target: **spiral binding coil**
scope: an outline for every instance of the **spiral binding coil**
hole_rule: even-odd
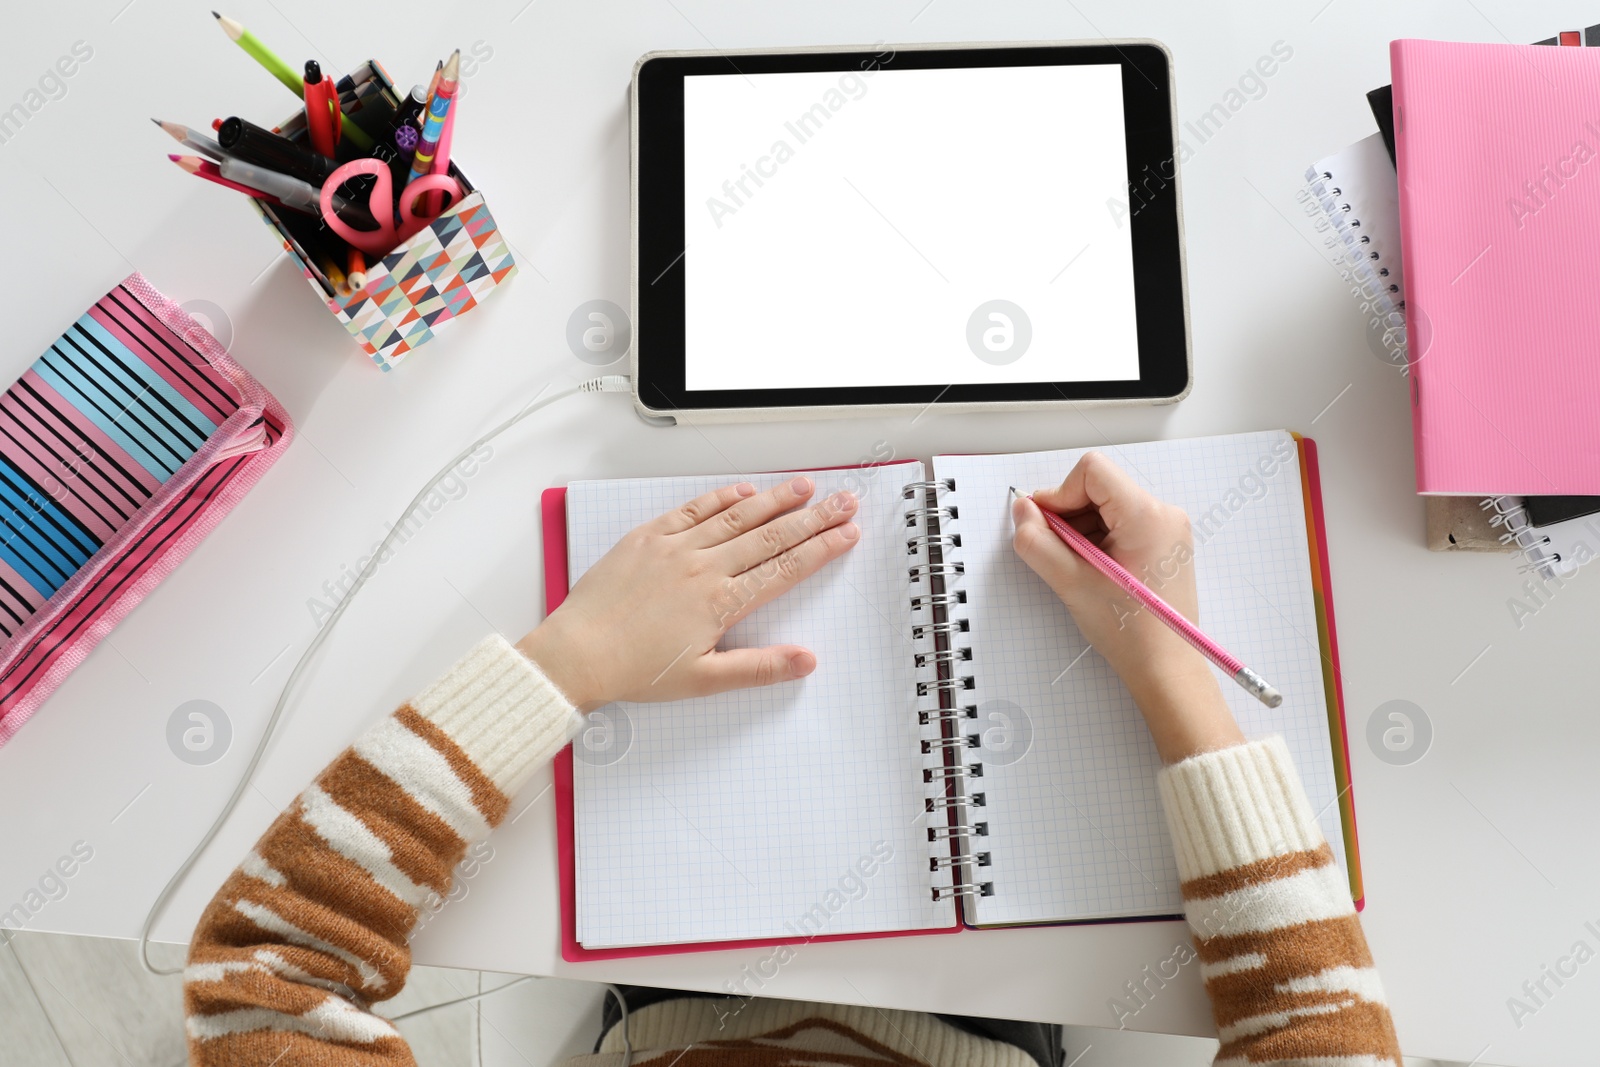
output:
[[[1480,500],[1480,508],[1488,513],[1488,520],[1491,526],[1501,531],[1498,536],[1501,544],[1511,548],[1524,558],[1518,566],[1519,573],[1536,572],[1553,577],[1562,558],[1560,553],[1551,549],[1551,538],[1540,533],[1532,524],[1520,497],[1499,496]]]
[[[943,479],[941,480],[928,480],[908,483],[902,487],[902,498],[908,500],[915,499],[918,493],[935,493],[939,491],[955,491],[955,479]]]
[[[932,827],[927,831],[929,841],[935,841],[988,836],[988,825],[985,821],[969,826],[962,826]]]
[[[938,709],[927,709],[919,710],[919,725],[928,725],[932,723],[938,723],[953,722],[963,718],[976,719],[977,715],[977,706],[970,705],[960,708]]]
[[[1405,374],[1410,374],[1411,354],[1406,346],[1408,317],[1402,287],[1364,229],[1362,220],[1355,215],[1353,206],[1331,172],[1313,167],[1306,173],[1306,186],[1301,195],[1307,213],[1317,216],[1313,225],[1323,236],[1323,245],[1336,254],[1338,269],[1353,285],[1372,327],[1381,329],[1386,358]]]
[[[907,555],[916,555],[919,548],[937,544],[942,546],[961,547],[961,539],[959,534],[924,534],[907,540]]]
[[[1334,175],[1328,171],[1313,170],[1307,173],[1307,188],[1345,248],[1345,255],[1357,280],[1371,286],[1374,295],[1386,294],[1390,306],[1383,310],[1403,310],[1405,305],[1399,284],[1389,281],[1391,270],[1382,264],[1382,254],[1371,248],[1372,238],[1362,231],[1362,221],[1353,214],[1353,206],[1344,196],[1342,188],[1334,184]]]
[[[975,840],[988,835],[988,823],[971,821],[971,810],[986,806],[986,794],[967,787],[983,777],[983,762],[966,754],[981,747],[981,734],[963,729],[966,722],[977,718],[977,706],[960,702],[962,693],[975,687],[974,676],[961,670],[974,659],[971,646],[957,643],[969,630],[968,620],[955,615],[967,602],[966,591],[958,587],[966,571],[963,562],[947,558],[950,551],[961,547],[960,533],[942,531],[940,522],[958,520],[960,510],[953,504],[941,504],[938,495],[956,490],[954,479],[916,481],[903,487],[903,499],[914,503],[905,511],[906,527],[917,532],[906,540],[907,554],[919,560],[907,569],[911,584],[925,588],[910,598],[913,613],[921,616],[912,627],[913,641],[929,643],[912,653],[915,667],[933,672],[933,676],[917,682],[917,698],[931,698],[932,706],[918,707],[918,725],[937,729],[939,737],[921,739],[921,751],[930,761],[923,769],[923,779],[932,792],[925,799],[925,812],[945,815],[944,824],[928,827],[929,844],[944,845],[949,851],[929,856],[930,872],[949,871],[951,881],[931,887],[932,900],[972,900],[994,894],[993,882],[974,877],[977,868],[991,866],[991,853],[967,847]]]
[[[953,857],[930,857],[929,866],[932,871],[954,867],[961,861]],[[981,852],[972,857],[977,866],[989,866],[992,861],[991,854],[987,852]]]
[[[928,797],[925,801],[925,811],[930,812],[968,805],[975,807],[981,807],[986,806],[986,794],[982,792],[975,792],[968,796],[960,797]]]
[[[958,510],[955,506],[937,506],[909,509],[906,513],[906,528],[914,528],[920,519],[930,519],[937,520],[941,518],[957,519],[959,517]]]
[[[926,636],[941,634],[945,635],[968,632],[970,623],[964,619],[949,622],[918,625],[912,626],[912,636],[914,640],[919,640]]]

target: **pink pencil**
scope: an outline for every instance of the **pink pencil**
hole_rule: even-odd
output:
[[[1263,678],[1217,644],[1085,536],[1054,512],[1039,505],[1046,521],[1057,535],[1089,563],[1137,600],[1211,662],[1230,676],[1243,688],[1269,707],[1276,708],[1282,704],[1282,695]],[[1025,496],[1014,487],[1010,487],[1013,497],[1020,499]]]
[[[458,97],[451,107],[446,119],[434,159],[431,173],[448,175],[450,156],[453,139],[453,131],[460,105]],[[429,193],[426,197],[425,214],[436,215],[443,211],[443,193]]]
[[[192,156],[183,156],[169,153],[168,158],[185,171],[220,185],[246,194],[246,195],[278,204],[277,198],[256,189],[238,183],[222,177],[220,169],[215,163]]]

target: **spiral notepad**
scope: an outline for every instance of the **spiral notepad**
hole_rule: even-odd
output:
[[[1325,245],[1348,274],[1367,311],[1379,325],[1396,331],[1396,336],[1403,338],[1405,300],[1396,175],[1381,134],[1373,134],[1335,155],[1316,162],[1306,173],[1307,187],[1321,213],[1316,223]],[[1406,355],[1402,347],[1395,352],[1395,360],[1403,362]]]
[[[1591,514],[1539,525],[1533,520],[1529,498],[1513,496],[1497,496],[1480,501],[1480,505],[1504,547],[1522,556],[1518,569],[1525,573],[1535,573],[1546,579],[1564,579],[1572,577],[1583,564],[1594,559],[1600,546],[1600,515]]]
[[[796,589],[759,609],[728,633],[727,647],[800,642],[818,653],[818,670],[801,681],[691,701],[613,706],[573,743],[570,794],[558,802],[570,819],[572,935],[577,953],[880,934],[984,926],[1174,915],[1182,909],[1179,885],[1155,788],[1158,758],[1131,697],[1052,594],[1012,552],[1008,486],[1058,482],[1084,450],[995,456],[947,456],[870,468],[811,472],[819,495],[850,487],[861,497],[859,545]],[[1331,628],[1315,522],[1315,484],[1302,478],[1302,446],[1292,434],[1275,432],[1107,448],[1142,485],[1188,509],[1195,523],[1202,626],[1282,688],[1285,704],[1274,711],[1224,689],[1248,734],[1283,733],[1336,855],[1347,855],[1351,815]],[[714,476],[574,483],[565,493],[565,528],[567,575],[574,582],[632,527],[730,479]],[[749,476],[762,489],[793,475]]]

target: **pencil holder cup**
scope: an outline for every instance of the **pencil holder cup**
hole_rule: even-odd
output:
[[[373,361],[385,372],[393,368],[410,352],[433,337],[438,326],[469,311],[518,269],[480,192],[473,192],[389,253],[368,266],[366,285],[342,297],[273,217],[264,210],[261,215],[284,239],[284,246],[296,260],[311,287]]]
[[[314,292],[379,368],[387,373],[416,348],[432,338],[441,325],[468,312],[518,271],[512,255],[483,197],[452,162],[450,173],[460,182],[466,194],[435,219],[385,255],[369,263],[364,287],[341,295],[296,233],[303,219],[289,225],[273,206],[256,199],[250,201],[298,264]],[[370,77],[393,91],[386,75],[376,62],[369,62]],[[296,114],[279,128],[288,137],[303,125],[303,115]]]

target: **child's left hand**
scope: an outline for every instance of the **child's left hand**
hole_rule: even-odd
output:
[[[855,496],[844,491],[802,510],[790,512],[813,495],[813,480],[803,476],[760,494],[748,482],[719,489],[634,529],[581,578],[561,606],[517,644],[581,711],[619,699],[653,703],[802,678],[817,666],[814,654],[797,645],[716,651],[721,635],[752,611],[788,590],[855,545],[861,530],[850,520],[858,506]]]

